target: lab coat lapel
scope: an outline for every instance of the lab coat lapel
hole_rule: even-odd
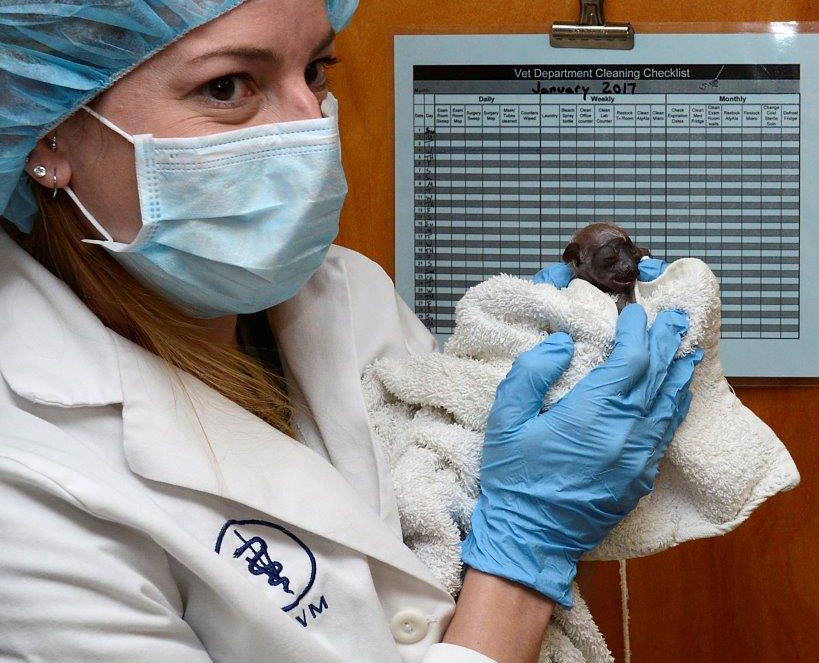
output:
[[[310,415],[317,428],[332,464],[374,510],[400,534],[400,527],[388,463],[377,446],[370,427],[360,381],[361,369],[353,321],[347,273],[342,259],[331,251],[321,268],[294,298],[270,310],[267,315],[276,338],[288,382],[295,384],[307,407],[307,413],[297,409],[295,423]]]
[[[448,595],[425,566],[334,467],[310,449],[280,432],[186,373],[173,371],[159,358],[121,337],[116,337],[122,383],[125,454],[131,469],[144,478],[212,494],[252,507],[273,517],[347,546],[422,580],[439,590],[444,598]]]

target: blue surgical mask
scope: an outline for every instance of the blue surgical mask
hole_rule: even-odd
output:
[[[330,94],[322,105],[324,118],[263,125],[199,137],[179,138],[156,138],[149,134],[130,135],[88,107],[82,108],[134,144],[142,227],[132,243],[117,243],[67,186],[67,193],[105,240],[82,240],[103,246],[134,276],[195,317],[206,318],[259,311],[291,298],[310,278],[320,266],[338,231],[338,220],[348,186],[341,166],[336,101]]]

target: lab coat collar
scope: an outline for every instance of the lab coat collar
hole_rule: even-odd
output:
[[[107,329],[62,281],[53,276],[0,229],[0,347],[17,350],[0,354],[0,372],[15,394],[34,402],[65,407],[97,406],[122,403],[124,452],[131,470],[147,479],[212,494],[247,506],[365,554],[430,584],[446,599],[447,592],[371,503],[372,485],[361,495],[332,465],[304,445],[283,434],[195,378],[172,368],[148,351]],[[283,346],[295,351],[299,337],[305,344],[303,352],[322,352],[297,321],[283,330]],[[351,463],[363,477],[372,458],[365,448],[357,450]],[[332,381],[341,351],[326,366],[326,379]],[[323,434],[337,431],[321,414],[317,419]],[[364,430],[353,414],[350,435]],[[342,397],[338,406],[358,406]],[[285,318],[270,315],[281,327]],[[335,324],[347,325],[349,318],[342,317]],[[305,386],[313,388],[316,382],[306,379]],[[344,309],[347,301],[334,303]],[[264,468],[255,473],[247,468]],[[342,369],[356,370],[352,364]]]
[[[12,348],[11,352],[0,352],[0,372],[12,390],[22,397],[34,402],[61,407],[98,406],[122,402],[122,396],[113,334],[79,299],[64,282],[55,277],[27,253],[0,228],[0,348]]]

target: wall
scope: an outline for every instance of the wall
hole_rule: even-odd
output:
[[[724,537],[686,543],[664,553],[628,562],[633,662],[670,663],[697,661],[814,661],[819,647],[817,548],[817,491],[819,386],[801,387],[737,387],[741,400],[769,424],[788,447],[803,477],[800,486],[763,504],[746,523]],[[462,0],[418,1],[363,0],[353,23],[338,39],[338,54],[343,63],[331,73],[334,91],[340,99],[344,158],[351,190],[345,207],[339,243],[365,253],[394,274],[392,37],[397,33],[444,33],[541,32],[555,20],[577,19],[577,0],[466,2]],[[640,3],[608,2],[607,20],[646,23],[661,21],[685,22],[819,20],[818,0],[728,1],[698,0],[656,0]],[[580,574],[581,589],[618,662],[623,660],[617,562],[587,564]]]

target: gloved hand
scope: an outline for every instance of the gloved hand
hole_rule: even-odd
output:
[[[567,287],[574,276],[571,267],[566,263],[562,262],[548,265],[537,272],[531,279],[534,283],[548,283],[559,289]]]
[[[629,304],[619,316],[614,347],[608,360],[595,368],[546,412],[540,413],[545,394],[568,366],[574,350],[570,336],[558,332],[517,358],[506,378],[500,383],[487,423],[480,479],[480,495],[472,517],[472,528],[462,545],[462,560],[470,567],[532,587],[567,609],[572,607],[571,585],[580,556],[598,545],[611,529],[635,507],[640,498],[652,491],[662,456],[690,405],[689,386],[695,365],[702,359],[702,350],[677,359],[673,359],[688,325],[684,314],[678,311],[662,311],[648,333],[646,313],[639,304]]]
[[[547,283],[552,285],[557,288],[566,288],[573,277],[573,273],[570,267],[567,263],[557,263],[548,265],[540,270],[532,277],[532,281],[536,283]],[[652,281],[659,277],[668,267],[668,263],[659,259],[645,257],[638,263],[639,281]]]
[[[664,273],[664,272],[668,267],[668,263],[660,259],[645,257],[638,262],[638,270],[639,274],[638,279],[641,281],[650,281],[654,280]]]

